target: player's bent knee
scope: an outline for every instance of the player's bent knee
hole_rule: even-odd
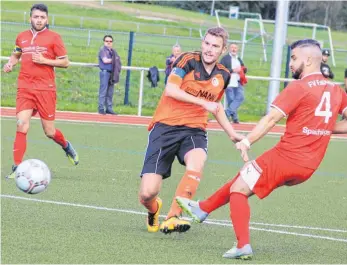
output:
[[[241,193],[248,196],[252,194],[252,191],[247,184],[242,178],[241,176],[238,176],[237,180],[231,185],[230,189],[230,193]]]
[[[26,133],[28,132],[29,128],[29,122],[24,121],[20,119],[17,119],[17,131],[19,132],[27,134]]]
[[[158,195],[158,192],[154,191],[150,191],[146,190],[147,191],[140,191],[139,198],[140,203],[142,204],[152,200],[154,198]]]
[[[56,131],[54,127],[53,128],[49,127],[48,128],[46,127],[42,128],[44,129],[44,132],[47,137],[53,139],[55,135],[55,131]]]
[[[48,131],[44,130],[46,131],[44,131],[46,136],[51,139],[53,139],[55,134],[55,131],[50,130]]]

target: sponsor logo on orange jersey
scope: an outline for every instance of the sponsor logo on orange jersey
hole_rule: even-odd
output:
[[[184,91],[196,97],[198,97],[203,98],[210,101],[214,101],[216,100],[216,96],[212,94],[207,91],[199,90],[194,89],[194,88],[189,87]]]

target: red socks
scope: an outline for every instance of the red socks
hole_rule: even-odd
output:
[[[58,129],[57,128],[54,136],[53,139],[56,143],[60,145],[64,148],[68,147],[66,146],[68,145],[66,140],[64,136],[60,130]]]
[[[26,133],[18,132],[17,130],[16,135],[13,148],[13,157],[15,165],[19,165],[22,161],[26,150]]]
[[[248,197],[242,193],[232,192],[230,195],[230,217],[232,221],[234,230],[238,243],[236,248],[242,248],[244,245],[249,244],[250,240],[249,224],[250,220],[250,208],[248,202]]]
[[[208,213],[209,213],[228,203],[230,199],[230,189],[231,185],[235,182],[239,174],[223,186],[207,199],[199,202],[199,205],[202,210]]]
[[[26,150],[27,141],[26,140],[26,133],[20,132],[17,131],[13,147],[13,157],[15,165],[19,165],[22,161]],[[67,142],[64,137],[60,130],[56,129],[55,136],[54,134],[53,140],[64,148],[68,147],[67,146]]]
[[[235,235],[237,239],[238,243],[237,248],[242,248],[244,245],[249,244],[250,240],[249,224],[250,220],[250,208],[248,202],[248,197],[242,193],[234,192],[230,193],[230,189],[232,185],[236,180],[239,176],[239,173],[235,178],[227,183],[218,190],[211,196],[206,200],[199,202],[199,205],[202,210],[210,214],[213,211],[229,202],[230,204],[230,217],[233,224]]]

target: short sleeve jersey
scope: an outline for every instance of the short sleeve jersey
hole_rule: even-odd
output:
[[[18,78],[18,88],[23,88],[45,90],[56,90],[54,67],[47,65],[34,63],[32,60],[32,54],[39,51],[46,58],[51,59],[62,58],[68,55],[63,42],[59,34],[45,28],[44,30],[35,33],[31,30],[24,31],[19,34],[16,39],[16,45],[13,52],[21,55],[21,66]]]
[[[168,83],[176,84],[178,86],[187,93],[211,102],[216,102],[220,101],[229,82],[230,76],[230,72],[222,65],[217,63],[211,73],[207,73],[202,62],[201,56],[201,52],[189,52],[183,54],[175,60],[172,70],[168,78]],[[163,93],[151,123],[149,129],[153,127],[155,123],[160,122],[169,125],[183,125],[188,127],[205,129],[207,125],[208,113],[203,107],[190,103],[183,102],[167,96]]]
[[[328,80],[320,73],[313,73],[299,80],[291,82],[278,96],[271,105],[287,116],[286,130],[280,141],[275,147],[281,155],[296,164],[308,168],[317,169],[324,156],[334,127],[339,114],[343,113],[347,108],[347,96],[339,86],[334,84]]]

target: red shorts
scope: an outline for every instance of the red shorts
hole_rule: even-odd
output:
[[[56,91],[46,90],[41,90],[27,89],[19,88],[17,92],[16,105],[16,113],[26,110],[32,109],[34,110],[33,115],[34,115],[38,112],[41,118],[47,120],[55,120],[56,102]]]
[[[296,185],[308,180],[315,171],[315,169],[310,169],[292,163],[280,156],[276,149],[271,149],[263,154],[254,161],[245,165],[243,169],[240,171],[240,175],[254,193],[261,199],[266,197],[276,188],[284,185],[289,186]]]

